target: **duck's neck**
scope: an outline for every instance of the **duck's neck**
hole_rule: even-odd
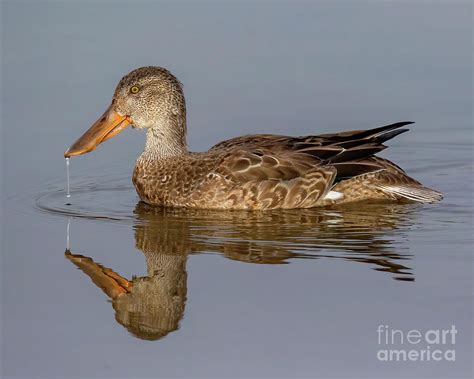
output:
[[[144,153],[146,156],[154,159],[161,159],[170,158],[186,154],[188,153],[186,138],[186,121],[185,117],[175,117],[164,120],[161,120],[156,126],[152,127],[147,130],[146,143]]]

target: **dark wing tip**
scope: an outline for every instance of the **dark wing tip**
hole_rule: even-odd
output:
[[[397,136],[410,130],[411,129],[405,128],[401,129],[390,130],[386,132],[383,132],[371,138],[374,142],[382,144],[383,143]]]

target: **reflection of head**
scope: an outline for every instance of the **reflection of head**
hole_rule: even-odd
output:
[[[156,340],[178,329],[180,321],[184,314],[187,290],[187,282],[186,263],[189,245],[183,235],[183,223],[175,220],[170,223],[156,223],[146,222],[150,214],[143,210],[138,213],[139,221],[135,227],[135,236],[136,246],[145,256],[147,264],[147,276],[127,280],[112,270],[95,262],[90,258],[66,252],[66,257],[70,260],[92,279],[112,300],[116,320],[136,337],[147,340]]]
[[[187,289],[187,281],[186,264],[188,244],[183,239],[183,224],[176,221],[173,225],[155,224],[146,221],[148,216],[155,211],[151,208],[147,210],[140,204],[136,213],[139,221],[135,227],[135,236],[136,246],[146,257],[148,276],[132,279],[132,291],[117,298],[113,302],[113,306],[116,312],[116,320],[136,336],[143,339],[156,340],[177,329],[184,313]]]
[[[123,294],[112,301],[116,313],[115,317],[117,321],[128,329],[134,335],[142,339],[155,340],[160,338],[177,329],[184,313],[187,289],[186,285],[187,275],[185,269],[185,260],[173,259],[174,257],[164,257],[163,262],[166,266],[156,271],[155,276],[132,279],[132,289],[129,293]]]

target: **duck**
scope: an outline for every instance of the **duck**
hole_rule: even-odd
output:
[[[442,199],[442,194],[421,184],[394,163],[377,155],[386,148],[385,142],[409,130],[407,126],[414,122],[405,121],[365,130],[354,130],[335,133],[304,136],[290,136],[270,134],[259,134],[239,136],[218,143],[205,152],[192,152],[188,150],[187,143],[186,103],[182,84],[172,73],[163,67],[149,66],[136,69],[124,76],[117,85],[110,105],[99,119],[63,153],[66,158],[82,155],[90,152],[128,127],[146,130],[145,148],[136,161],[132,181],[140,200],[148,205],[161,207],[233,210],[262,210],[324,207],[353,202],[403,202],[432,203]]]

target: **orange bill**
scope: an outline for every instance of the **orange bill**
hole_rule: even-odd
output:
[[[120,115],[112,109],[110,105],[108,108],[100,118],[72,145],[65,151],[64,156],[67,158],[87,153],[93,150],[101,143],[111,138],[127,127],[131,122],[129,117]]]

